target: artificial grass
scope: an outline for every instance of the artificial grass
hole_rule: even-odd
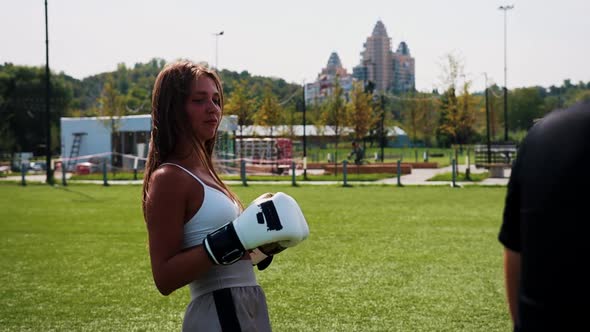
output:
[[[285,191],[298,200],[309,223],[311,235],[305,242],[280,254],[267,270],[255,272],[266,293],[274,331],[509,331],[510,325],[504,295],[502,276],[502,248],[496,239],[500,224],[505,188],[392,187],[376,186],[345,188],[337,186],[288,186],[252,185],[248,187],[236,186],[235,190],[245,203],[267,191]],[[65,188],[33,184],[23,187],[13,184],[0,184],[0,302],[0,329],[8,331],[179,331],[189,296],[186,287],[167,297],[160,296],[153,284],[147,248],[147,238],[140,205],[141,186],[71,185]]]
[[[394,148],[386,147],[384,150],[384,162],[395,162],[400,159],[405,162],[420,162],[424,161],[424,153],[428,153],[428,161],[438,163],[439,167],[445,167],[451,165],[451,161],[455,154],[453,148]],[[338,150],[335,149],[333,144],[320,148],[314,146],[307,149],[308,162],[325,162],[328,160],[327,156],[329,153],[333,162],[336,150],[337,152],[337,160],[340,161],[346,158],[351,151],[351,142],[340,142]],[[365,152],[365,160],[369,162],[375,162],[381,158],[379,157],[375,161],[375,153],[380,157],[381,149],[375,145],[372,148],[368,143]],[[468,149],[466,145],[462,150],[459,150],[457,156],[457,164],[466,164],[465,156],[469,153],[472,159],[474,158],[474,153],[473,149]]]

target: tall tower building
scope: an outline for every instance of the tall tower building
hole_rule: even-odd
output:
[[[375,26],[371,35],[369,36],[364,44],[364,49],[361,53],[361,63],[357,66],[353,68],[353,78],[364,81],[366,85],[369,81],[373,83],[375,91],[385,92],[388,91],[399,92],[410,91],[414,89],[414,78],[415,68],[414,61],[405,42],[400,43],[397,52],[392,52],[392,42],[383,23],[379,20]]]
[[[327,63],[326,67],[322,69],[315,82],[306,84],[305,89],[305,100],[306,104],[313,104],[322,103],[327,97],[331,96],[333,91],[335,80],[337,80],[346,95],[351,91],[352,87],[353,78],[342,65],[340,58],[336,52],[332,52]]]
[[[376,91],[386,91],[392,85],[393,77],[393,67],[391,47],[391,38],[388,37],[384,24],[380,21],[378,21],[374,28],[371,36],[369,36],[364,44],[364,49],[361,53],[361,66],[365,67],[366,80],[374,82]]]
[[[392,88],[394,92],[403,92],[415,90],[415,61],[413,57],[411,57],[409,49],[406,42],[402,41],[399,45],[397,51],[393,55],[394,78],[394,83]]]

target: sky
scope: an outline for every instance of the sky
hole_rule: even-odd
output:
[[[559,85],[566,80],[590,82],[590,0],[515,0],[511,1],[479,0],[418,0],[410,1],[380,0],[335,1],[317,0],[282,1],[278,0],[219,0],[213,1],[177,0],[48,0],[49,36],[49,58],[52,71],[65,73],[79,79],[99,73],[115,70],[120,62],[132,67],[136,62],[146,62],[155,57],[171,61],[181,58],[207,62],[222,69],[237,71],[247,70],[253,75],[276,77],[298,84],[315,80],[332,52],[337,52],[344,66],[349,72],[360,63],[360,54],[377,21],[383,21],[395,51],[401,41],[406,41],[416,64],[416,88],[422,92],[442,87],[443,59],[449,53],[463,60],[466,79],[470,80],[475,90],[484,90],[486,75],[489,83],[504,84],[504,52],[507,56],[507,84],[510,89],[519,87]],[[45,66],[45,21],[43,0],[0,0],[0,63],[8,62],[19,65]],[[514,9],[506,12],[506,40],[504,36],[504,11],[498,10],[500,5],[514,5]]]

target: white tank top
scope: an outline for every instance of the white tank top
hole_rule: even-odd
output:
[[[202,185],[204,189],[204,196],[202,204],[197,212],[184,226],[183,248],[189,248],[197,245],[201,245],[206,236],[217,229],[238,217],[240,209],[237,203],[232,200],[222,192],[214,188],[207,185],[195,175],[185,168],[177,164],[171,163],[163,163],[162,165],[173,165],[181,169],[190,175]]]
[[[201,245],[206,236],[239,216],[240,212],[240,208],[238,204],[222,192],[214,188],[207,185],[195,175],[185,168],[177,164],[171,163],[165,163],[160,166],[167,165],[173,165],[181,169],[190,175],[202,185],[204,190],[204,195],[202,205],[194,216],[184,225],[183,248],[188,248]],[[256,286],[257,284],[251,261],[249,260],[241,260],[231,265],[214,265],[209,271],[189,285],[192,299],[204,294],[219,289],[233,287],[237,287]]]

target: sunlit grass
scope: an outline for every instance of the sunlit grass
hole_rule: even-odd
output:
[[[376,186],[345,188],[337,186],[288,186],[253,185],[234,188],[245,204],[265,191],[285,191],[297,199],[306,215],[312,233],[305,242],[280,254],[266,271],[255,271],[267,295],[272,324],[275,331],[509,331],[510,325],[503,294],[501,247],[496,239],[500,223],[505,188],[391,187]],[[0,184],[0,331],[179,331],[189,296],[187,288],[177,291],[168,297],[161,296],[154,287],[149,264],[146,233],[140,206],[141,186],[111,186],[75,185],[53,188],[43,185]]]

